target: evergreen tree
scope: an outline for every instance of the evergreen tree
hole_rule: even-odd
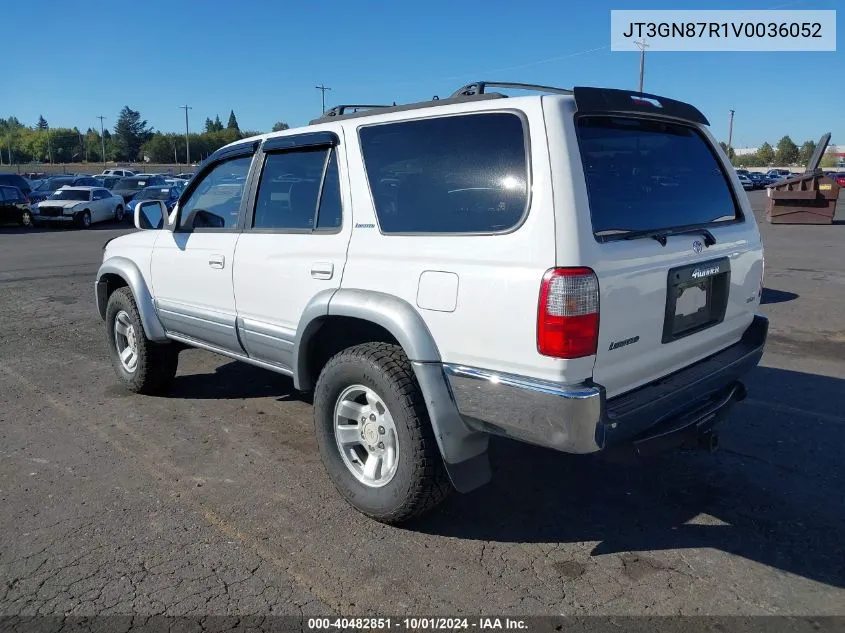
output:
[[[152,130],[148,128],[147,121],[141,119],[140,113],[125,106],[121,111],[114,129],[117,142],[117,150],[118,158],[126,160],[134,160],[138,158],[140,147],[152,137]]]
[[[39,117],[36,128],[40,130],[45,130],[49,128],[47,120],[41,115],[39,115]]]
[[[233,129],[239,132],[239,126],[233,110],[230,110],[230,113],[227,125],[226,127],[229,129]]]

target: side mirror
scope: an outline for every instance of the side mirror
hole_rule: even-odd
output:
[[[167,212],[165,204],[161,201],[155,200],[140,201],[135,207],[134,214],[134,223],[136,227],[141,230],[162,229],[165,224],[165,220],[167,217]]]

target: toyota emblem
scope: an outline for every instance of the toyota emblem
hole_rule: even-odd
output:
[[[696,254],[701,253],[703,249],[703,245],[701,241],[697,240],[694,240],[692,246],[693,250]]]

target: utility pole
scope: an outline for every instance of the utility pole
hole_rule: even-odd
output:
[[[331,90],[331,88],[327,87],[322,84],[314,87],[321,91],[322,112],[325,113],[326,108],[325,107],[325,93],[327,90]]]
[[[635,44],[639,49],[641,53],[640,58],[639,83],[639,92],[642,93],[643,91],[644,70],[645,56],[645,49],[649,47],[646,43],[645,37],[640,41],[634,41]]]
[[[51,165],[52,163],[53,165],[53,158],[51,146],[50,130],[49,125],[46,129],[47,136],[48,152],[48,159]]]
[[[192,109],[192,107],[188,105],[184,105],[179,107],[185,110],[185,116],[186,130],[185,134],[186,142],[186,165],[189,166],[191,165],[190,157],[189,136],[188,111],[190,109]]]
[[[729,135],[728,141],[727,145],[729,150],[732,148],[732,138],[733,126],[734,116],[735,110],[731,109],[730,112]]]
[[[106,163],[105,142],[104,137],[104,132],[103,121],[106,117],[101,115],[97,117],[100,121],[101,125],[101,136],[102,156],[102,160],[104,166]]]

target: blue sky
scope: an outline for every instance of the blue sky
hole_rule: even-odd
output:
[[[198,130],[205,119],[219,114],[225,124],[230,109],[234,109],[242,129],[266,131],[279,119],[299,126],[320,113],[320,93],[313,87],[321,82],[331,87],[326,104],[416,101],[449,94],[463,84],[477,79],[519,81],[563,86],[588,85],[636,89],[639,59],[636,52],[610,52],[610,9],[837,9],[838,32],[842,33],[845,0],[641,0],[592,1],[432,0],[423,3],[350,1],[295,2],[240,0],[114,2],[50,2],[37,9],[30,3],[8,0],[3,7],[4,24],[3,49],[18,64],[5,64],[0,116],[14,115],[31,126],[42,113],[52,126],[99,127],[96,116],[103,113],[110,128],[124,104],[140,111],[154,128],[164,131],[184,131],[182,104],[190,104],[191,130]],[[734,147],[752,146],[788,134],[798,143],[831,130],[834,143],[845,144],[845,48],[841,36],[837,52],[766,53],[654,52],[646,56],[645,91],[688,101],[698,106],[711,121],[714,135],[726,140],[730,108],[735,110]]]

